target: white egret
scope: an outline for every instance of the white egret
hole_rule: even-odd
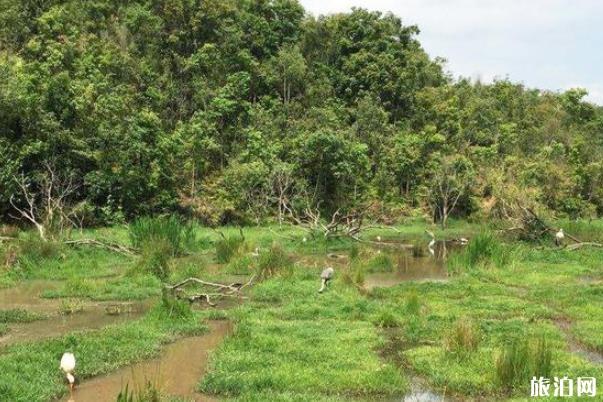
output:
[[[382,240],[381,236],[377,236],[376,239],[378,242],[381,242]]]
[[[557,246],[561,246],[565,237],[564,233],[563,228],[560,228],[558,232],[555,235],[555,242]]]
[[[435,256],[435,246],[436,242],[434,233],[426,230],[426,232],[430,235],[431,239],[429,243],[428,242],[428,247],[429,253],[433,256]]]
[[[60,362],[60,366],[61,370],[65,373],[70,388],[70,392],[74,392],[73,391],[75,384],[75,378],[74,373],[76,362],[74,354],[69,352],[65,352],[62,357]]]
[[[322,293],[325,289],[330,281],[333,277],[334,273],[334,269],[331,267],[327,267],[327,268],[323,270],[320,276],[321,278],[321,288],[319,289],[319,293]]]

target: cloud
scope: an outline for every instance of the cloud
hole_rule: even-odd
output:
[[[603,43],[603,25],[599,21],[603,11],[603,2],[596,0],[509,0],[505,1],[483,0],[372,0],[300,0],[306,9],[314,15],[348,11],[354,6],[383,11],[390,11],[401,17],[405,24],[417,24],[421,30],[420,41],[430,55],[445,57],[448,61],[448,67],[455,76],[480,77],[486,81],[499,77],[507,77],[530,86],[553,90],[560,90],[568,87],[568,83],[577,83],[589,90],[591,100],[603,104],[601,75],[599,66],[603,65],[603,53],[594,45]]]

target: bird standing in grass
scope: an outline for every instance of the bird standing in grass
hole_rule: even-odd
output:
[[[558,232],[555,235],[555,242],[558,247],[560,247],[562,244],[565,237],[564,233],[563,228],[560,228]]]
[[[327,268],[323,270],[320,276],[321,278],[321,288],[319,289],[319,293],[322,293],[325,289],[332,278],[334,274],[334,269],[331,267],[327,267]]]
[[[69,384],[70,392],[74,392],[73,391],[75,384],[75,378],[74,373],[76,362],[74,354],[69,352],[63,354],[60,362],[60,366],[61,370],[65,373],[67,380]]]

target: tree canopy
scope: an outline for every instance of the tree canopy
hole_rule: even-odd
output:
[[[356,9],[349,13],[312,17],[294,0],[65,0],[0,0],[0,216],[8,220],[15,206],[27,202],[19,186],[26,182],[33,193],[44,183],[48,165],[63,177],[74,177],[78,182],[68,201],[81,212],[86,225],[113,224],[141,215],[178,212],[211,224],[252,221],[282,214],[284,200],[292,205],[310,200],[324,210],[352,208],[370,202],[394,213],[422,207],[443,219],[437,186],[453,187],[454,215],[468,215],[519,194],[559,214],[573,217],[603,215],[603,109],[584,100],[586,92],[578,88],[559,93],[536,90],[503,79],[487,84],[449,77],[442,60],[429,58],[417,39],[418,27],[406,25],[395,15]]]

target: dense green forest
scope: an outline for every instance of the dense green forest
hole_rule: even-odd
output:
[[[556,94],[504,80],[488,84],[450,77],[443,60],[429,57],[417,39],[419,27],[405,25],[399,16],[357,9],[350,13],[316,17],[308,15],[296,0],[88,0],[0,0],[0,216],[9,221],[16,208],[48,210],[48,200],[67,209],[82,225],[110,225],[142,215],[178,212],[206,224],[251,223],[279,216],[307,204],[326,212],[364,208],[376,219],[394,219],[405,214],[424,213],[434,217],[505,214],[505,207],[519,201],[570,217],[603,215],[603,108],[584,101],[585,91],[578,89]]]

